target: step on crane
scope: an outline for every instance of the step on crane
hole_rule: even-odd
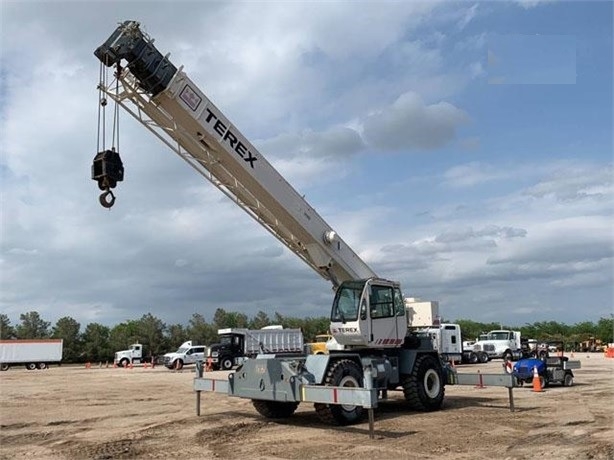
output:
[[[325,355],[287,356],[263,355],[246,361],[223,385],[218,382],[217,389],[230,395],[251,399],[257,411],[268,419],[290,417],[301,402],[313,402],[318,415],[326,422],[343,425],[360,421],[366,407],[372,420],[372,408],[392,390],[402,390],[410,408],[430,411],[441,408],[448,374],[445,367],[429,340],[423,340],[411,331],[400,283],[381,278],[370,268],[279,173],[189,77],[154,46],[154,40],[141,30],[139,22],[129,20],[122,23],[94,53],[100,62],[100,105],[98,150],[92,168],[92,176],[102,191],[99,202],[108,209],[115,204],[113,190],[124,177],[124,167],[119,154],[117,110],[120,106],[325,279],[331,282],[335,293],[330,315],[330,332],[343,349]],[[109,98],[115,103],[112,147],[108,149],[104,141],[105,131],[100,125]],[[215,391],[215,381],[196,379],[195,389]],[[113,79],[106,76],[109,69],[115,69]]]

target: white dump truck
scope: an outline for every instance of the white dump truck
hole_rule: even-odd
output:
[[[0,370],[4,371],[8,370],[11,366],[20,365],[25,365],[26,369],[30,370],[41,369],[47,369],[51,363],[60,363],[62,358],[63,346],[63,339],[42,339],[20,340],[16,339],[14,340],[0,340]]]

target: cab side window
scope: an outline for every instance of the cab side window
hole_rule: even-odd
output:
[[[379,318],[392,317],[395,313],[393,299],[393,290],[391,287],[381,286],[372,286],[371,289],[370,299],[371,317],[374,319]]]

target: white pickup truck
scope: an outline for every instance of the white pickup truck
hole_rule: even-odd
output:
[[[185,365],[194,364],[198,361],[204,361],[207,347],[203,345],[193,345],[191,341],[186,341],[174,352],[166,353],[163,358],[164,365],[169,369],[182,369]]]

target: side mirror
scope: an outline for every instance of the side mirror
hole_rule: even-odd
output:
[[[363,299],[360,309],[360,319],[362,320],[366,320],[367,318],[367,304],[366,299]]]

